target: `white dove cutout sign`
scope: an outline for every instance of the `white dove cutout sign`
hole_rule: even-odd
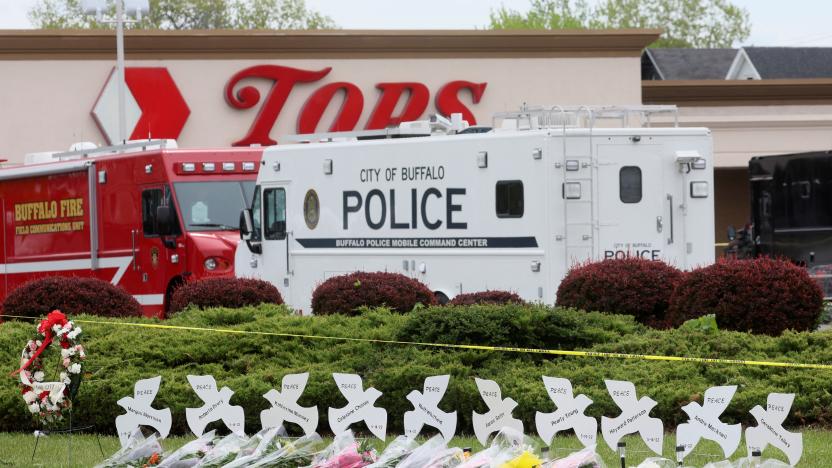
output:
[[[689,419],[687,423],[680,424],[677,428],[677,447],[681,447],[681,458],[686,457],[694,448],[702,438],[717,442],[722,449],[726,460],[738,449],[742,433],[741,424],[729,425],[720,421],[719,417],[728,407],[737,389],[737,385],[712,387],[705,391],[702,405],[696,402],[692,402],[682,407],[683,411],[688,415]]]
[[[447,443],[454,437],[457,421],[457,412],[447,413],[439,409],[438,405],[447,390],[450,377],[449,375],[426,377],[423,386],[423,391],[413,390],[407,395],[407,399],[413,404],[414,410],[405,412],[404,419],[405,436],[412,438],[417,437],[425,424],[437,428]]]
[[[662,451],[663,437],[663,424],[660,419],[648,417],[650,412],[658,403],[647,396],[637,400],[635,386],[632,382],[626,381],[605,380],[606,387],[613,400],[622,411],[617,418],[608,418],[603,415],[601,421],[602,435],[606,443],[613,451],[617,450],[617,444],[624,435],[638,433],[649,448],[661,456]]]
[[[787,432],[782,426],[789,412],[794,399],[795,394],[770,393],[767,398],[767,404],[765,409],[757,405],[749,411],[759,424],[755,427],[747,428],[745,434],[747,450],[749,455],[756,450],[763,451],[767,445],[772,445],[785,453],[791,466],[795,466],[801,458],[803,449],[802,434]]]
[[[279,427],[285,421],[300,425],[306,435],[310,435],[316,430],[319,418],[318,406],[308,407],[302,407],[297,402],[304,390],[308,381],[309,373],[288,374],[283,377],[280,391],[273,389],[267,392],[263,397],[273,406],[260,413],[261,424],[263,429]]]
[[[221,419],[228,429],[241,436],[245,436],[244,427],[245,420],[243,407],[228,403],[234,392],[226,386],[218,390],[214,377],[210,375],[197,376],[188,374],[187,378],[193,389],[205,405],[200,408],[186,408],[186,419],[189,427],[196,436],[201,436],[208,424]]]
[[[521,433],[523,432],[523,423],[512,416],[512,411],[518,406],[517,402],[510,398],[503,399],[501,395],[501,389],[495,381],[476,378],[475,380],[480,394],[489,409],[488,413],[480,414],[474,411],[472,416],[474,432],[480,443],[485,446],[490,434],[498,431],[505,427],[509,427]]]
[[[169,434],[172,422],[172,416],[169,408],[161,409],[155,409],[150,406],[158,392],[161,381],[161,375],[151,378],[137,381],[134,386],[134,396],[122,398],[116,403],[126,410],[126,414],[116,417],[115,422],[116,427],[122,447],[126,446],[132,433],[141,425],[152,427],[164,438]]]
[[[329,408],[328,413],[330,428],[336,436],[346,431],[350,425],[363,420],[372,434],[382,440],[386,438],[387,410],[373,406],[377,399],[382,396],[381,392],[372,387],[364,390],[362,378],[355,374],[332,373],[333,377],[340,391],[347,400],[347,405],[341,408]]]
[[[596,444],[598,424],[596,419],[584,414],[588,406],[592,404],[592,400],[582,394],[573,397],[572,383],[568,379],[543,376],[542,378],[548,394],[556,406],[556,411],[551,413],[536,412],[535,417],[536,427],[539,435],[547,445],[550,445],[553,438],[557,432],[573,429],[578,438],[585,447],[593,446]]]

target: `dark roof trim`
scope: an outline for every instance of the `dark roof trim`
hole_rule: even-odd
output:
[[[681,106],[741,106],[798,104],[804,105],[832,103],[832,79],[823,78],[819,79],[746,80],[696,80],[642,81],[642,99],[645,104],[675,104]]]
[[[321,58],[454,57],[622,57],[639,57],[646,46],[658,39],[661,29],[623,29],[619,30],[572,30],[552,31],[530,30],[397,30],[255,31],[223,30],[197,31],[127,31],[125,40],[126,52],[131,59]],[[111,59],[115,52],[115,36],[112,30],[0,30],[0,59],[8,60],[69,59]]]

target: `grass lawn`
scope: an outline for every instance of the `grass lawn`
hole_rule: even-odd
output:
[[[76,435],[71,438],[64,435],[55,435],[40,439],[34,461],[32,456],[35,440],[31,434],[17,433],[0,433],[0,467],[91,467],[103,460],[98,444],[99,440],[104,453],[108,456],[119,448],[118,438],[112,436]],[[818,467],[829,466],[832,459],[832,431],[811,429],[803,430],[804,454],[798,466],[807,467]],[[688,466],[702,467],[709,462],[722,460],[720,448],[714,442],[702,441],[686,460]],[[646,458],[653,456],[638,437],[628,436],[625,440],[627,444],[628,466],[634,466]],[[552,445],[552,454],[561,457],[580,448],[580,444],[575,437],[558,437]],[[614,453],[601,440],[599,445],[601,454],[610,468],[617,468],[620,463]],[[477,451],[482,448],[474,437],[455,437],[450,445],[462,447],[470,447]],[[176,449],[192,439],[192,437],[173,437],[163,441],[163,445],[166,450]],[[664,445],[664,457],[675,459],[673,434],[666,434]],[[764,458],[786,459],[778,450],[769,447],[764,454]],[[742,443],[732,459],[740,458],[746,454]],[[533,438],[542,445],[540,438]],[[385,445],[379,441],[378,448]],[[67,456],[71,452],[71,460]]]

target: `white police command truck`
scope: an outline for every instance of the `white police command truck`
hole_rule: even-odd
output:
[[[236,252],[236,275],[262,278],[276,285],[288,305],[309,314],[313,288],[330,277],[355,271],[397,272],[423,281],[443,301],[461,293],[496,289],[514,291],[527,300],[554,303],[558,284],[573,264],[592,259],[635,257],[664,261],[686,269],[714,261],[714,216],[712,138],[708,129],[677,127],[673,106],[528,108],[495,116],[494,127],[470,127],[458,116],[405,123],[387,130],[293,136],[292,141],[306,143],[275,146],[264,151],[252,208],[241,213],[241,241]]]

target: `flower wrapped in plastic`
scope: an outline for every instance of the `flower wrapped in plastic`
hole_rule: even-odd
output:
[[[96,466],[95,468],[118,468],[156,466],[161,460],[160,454],[164,451],[159,443],[157,433],[145,438],[138,427],[133,432],[128,440],[127,444],[109,458]]]
[[[542,464],[542,460],[530,451],[525,450],[516,457],[503,464],[500,468],[534,468],[538,467]]]
[[[510,459],[512,454],[504,451],[502,447],[496,446],[491,446],[491,447],[476,453],[459,465],[458,468],[490,468],[493,466],[499,466],[501,465]]]
[[[446,448],[446,443],[442,436],[437,434],[420,446],[415,449],[395,467],[400,468],[424,468],[438,452]]]
[[[189,468],[193,467],[200,462],[203,457],[210,451],[216,438],[215,431],[213,430],[206,433],[176,450],[170,453],[165,453],[162,457],[162,461],[157,465],[161,468]]]
[[[595,450],[595,446],[593,445],[571,454],[567,457],[547,462],[540,466],[543,468],[606,468],[602,458]]]
[[[366,468],[395,468],[419,446],[417,442],[413,439],[402,435],[392,441],[379,456],[377,461]]]
[[[310,465],[315,457],[324,447],[321,437],[316,433],[312,433],[281,445],[281,447],[270,453],[261,456],[259,460],[249,465],[250,468],[262,467],[275,468],[296,468]]]
[[[266,455],[280,449],[281,445],[277,437],[280,427],[263,429],[250,438],[249,440],[241,449],[234,460],[224,466],[224,468],[237,468],[244,467],[259,460]]]
[[[457,447],[447,448],[440,451],[431,458],[425,466],[425,468],[453,468],[459,466],[464,460],[464,454],[462,449]]]
[[[319,454],[315,458],[310,466],[314,468],[360,468],[374,463],[378,458],[375,450],[368,446],[366,442],[362,444],[355,440],[352,430],[348,430],[336,436],[331,444]]]
[[[242,449],[249,441],[248,437],[238,435],[234,433],[232,433],[217,441],[211,449],[195,466],[202,468],[212,468],[224,466],[234,460]]]
[[[773,459],[763,459],[759,461],[755,461],[747,457],[745,457],[734,461],[734,468],[783,468],[790,467],[790,465],[786,463],[779,460]]]

